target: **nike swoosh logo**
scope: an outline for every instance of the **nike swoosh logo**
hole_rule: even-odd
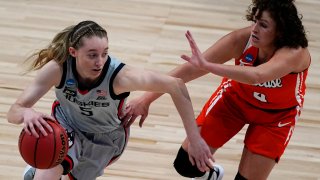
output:
[[[283,125],[280,121],[278,124],[278,128],[279,126],[280,128],[285,126],[291,123],[292,122],[283,123]]]
[[[241,61],[243,60],[241,58],[239,62],[241,63],[239,64],[247,65],[251,65],[251,63]]]

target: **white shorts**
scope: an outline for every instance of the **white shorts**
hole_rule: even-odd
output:
[[[129,133],[129,129],[126,129],[121,126],[113,131],[102,133],[90,133],[82,132],[70,126],[65,120],[59,109],[60,106],[56,106],[54,115],[61,125],[66,129],[68,136],[69,144],[69,148],[67,156],[62,164],[64,170],[64,174],[68,174],[70,176],[74,179],[81,180],[91,180],[95,179],[103,174],[104,168],[118,159],[124,150],[127,143]]]

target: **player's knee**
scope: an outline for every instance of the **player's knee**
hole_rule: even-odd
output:
[[[206,173],[201,171],[196,167],[198,166],[193,166],[189,160],[189,157],[187,152],[181,147],[180,148],[178,152],[178,153],[174,162],[174,167],[178,173],[182,176],[190,178],[199,177],[203,176]]]

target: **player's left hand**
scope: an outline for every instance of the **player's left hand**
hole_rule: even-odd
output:
[[[213,168],[213,162],[215,161],[209,147],[203,139],[201,138],[197,143],[193,143],[193,144],[190,142],[189,141],[188,148],[189,159],[192,164],[197,166],[199,170],[203,172],[208,171],[211,169],[209,168]]]
[[[186,37],[189,43],[191,49],[192,55],[191,57],[190,57],[186,55],[181,55],[181,58],[187,61],[193,65],[199,68],[204,69],[205,69],[205,63],[207,63],[206,59],[202,56],[202,54],[197,45],[190,31],[187,31],[185,34]]]
[[[140,116],[139,126],[142,127],[143,124],[145,120],[148,115],[149,108],[150,104],[143,102],[143,97],[138,97],[140,98],[136,98],[127,103],[125,110],[120,114],[120,118],[122,121],[123,126],[127,128],[130,127],[137,117]]]

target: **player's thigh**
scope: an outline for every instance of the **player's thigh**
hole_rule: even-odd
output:
[[[297,112],[294,108],[290,110],[276,113],[272,112],[266,112],[262,114],[260,112],[256,119],[257,119],[256,123],[249,124],[246,134],[244,142],[247,149],[256,154],[271,158],[277,162],[279,161],[287,146],[289,142],[295,127]],[[263,122],[265,121],[266,123],[258,123],[259,119]]]
[[[250,151],[245,147],[244,147],[239,167],[239,171],[241,175],[248,179],[263,180],[267,179],[267,178],[272,170],[276,163],[274,159],[257,154],[254,153]]]
[[[211,105],[210,104],[209,108],[203,110],[197,119],[198,123],[200,120],[201,124],[197,124],[202,127],[200,131],[201,135],[210,147],[215,148],[219,148],[223,146],[227,142],[236,134],[241,130],[246,123],[246,120],[242,118],[241,112],[239,112],[239,108],[240,108],[236,102],[239,99],[233,98],[232,94],[226,94],[212,103],[216,103]],[[241,102],[238,103],[241,104]]]

